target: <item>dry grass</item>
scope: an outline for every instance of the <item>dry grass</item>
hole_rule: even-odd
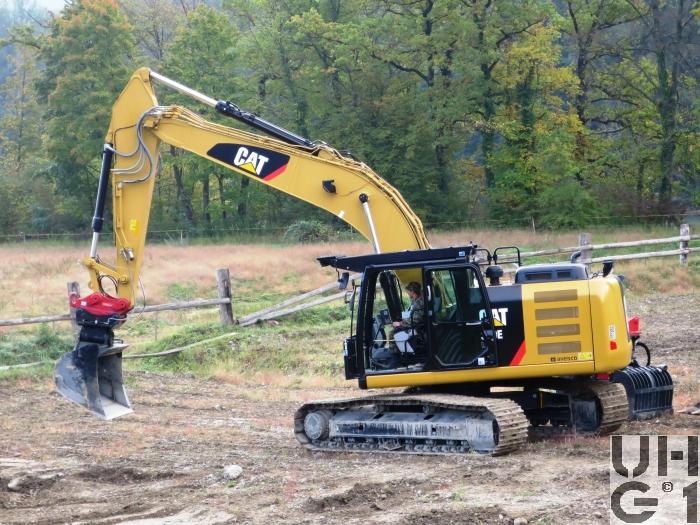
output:
[[[361,253],[367,248],[364,243],[330,243],[289,246],[237,245],[232,244],[185,246],[152,245],[147,249],[141,276],[149,304],[157,304],[179,298],[173,296],[179,289],[195,297],[212,297],[216,295],[215,269],[226,267],[230,268],[234,286],[234,292],[239,300],[256,300],[259,294],[287,295],[309,290],[335,279],[335,273],[320,267],[316,260],[318,256],[339,253],[351,255]],[[66,312],[66,282],[78,281],[84,294],[88,291],[87,274],[78,261],[87,253],[85,248],[27,244],[29,245],[0,245],[0,284],[6,292],[0,299],[0,318],[54,314]],[[109,250],[103,249],[105,256]]]
[[[181,246],[153,245],[147,248],[142,274],[148,304],[156,304],[177,299],[212,297],[216,295],[215,270],[224,267],[230,268],[233,281],[235,308],[239,315],[266,304],[273,304],[283,297],[309,290],[333,280],[336,273],[317,264],[316,257],[331,254],[353,255],[370,251],[365,242],[343,242],[299,245],[226,244]],[[87,247],[28,244],[0,245],[0,285],[5,292],[0,299],[0,318],[64,313],[66,309],[66,281],[79,281],[84,294],[88,291],[86,271],[77,262],[87,253]],[[577,233],[534,233],[528,230],[484,230],[429,234],[433,246],[463,245],[470,241],[492,248],[499,245],[519,245],[525,250],[577,245]],[[670,293],[700,286],[698,272],[679,268],[675,259],[665,258],[641,262],[619,263],[618,271],[627,275],[631,290],[653,290]],[[593,236],[594,242],[619,241],[677,235],[675,228],[647,230],[641,229],[614,232],[596,232]],[[179,324],[201,321],[213,318],[207,313],[192,311],[175,314],[160,314],[160,318]],[[112,248],[104,246],[100,252],[107,260]],[[566,256],[558,256],[553,260],[563,260]]]
[[[674,409],[679,410],[695,405],[700,398],[700,381],[698,378],[696,367],[674,367],[673,372],[675,386],[674,391]]]
[[[678,294],[689,293],[700,289],[700,264],[694,262],[690,267],[679,267],[677,259],[668,257],[636,261],[632,261],[625,264],[618,264],[620,269],[617,273],[623,273],[626,278],[626,284],[631,293],[641,294],[653,292],[664,294]]]

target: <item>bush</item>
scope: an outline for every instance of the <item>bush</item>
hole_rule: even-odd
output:
[[[42,324],[38,329],[25,332],[20,332],[0,334],[0,365],[13,365],[38,361],[56,361],[62,354],[71,350],[73,346],[70,328],[58,329]]]
[[[288,227],[284,236],[285,240],[304,243],[319,242],[329,241],[332,232],[329,226],[319,221],[311,220],[301,220],[293,223]]]
[[[583,227],[594,223],[594,217],[600,214],[599,205],[587,190],[575,181],[563,181],[558,185],[548,188],[541,193],[537,200],[539,211],[539,223],[544,227],[550,229],[574,229]]]

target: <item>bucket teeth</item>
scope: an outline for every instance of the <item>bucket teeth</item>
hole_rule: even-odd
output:
[[[88,409],[93,414],[105,420],[110,420],[132,412],[131,406],[123,386],[122,377],[122,359],[121,354],[126,345],[102,346],[95,343],[83,342],[78,342],[74,350],[63,355],[55,367],[55,379],[57,390],[69,400]]]

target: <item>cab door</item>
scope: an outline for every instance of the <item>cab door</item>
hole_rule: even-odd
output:
[[[477,266],[473,264],[427,267],[424,271],[424,281],[426,285],[426,293],[429,330],[429,340],[432,368],[443,369],[461,369],[497,366],[497,351],[493,333],[493,317],[483,279]]]

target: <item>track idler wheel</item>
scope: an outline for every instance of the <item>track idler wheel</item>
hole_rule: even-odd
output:
[[[330,430],[330,421],[332,417],[332,413],[327,410],[316,410],[308,413],[304,419],[304,431],[310,440],[318,440],[325,439],[329,436]]]

